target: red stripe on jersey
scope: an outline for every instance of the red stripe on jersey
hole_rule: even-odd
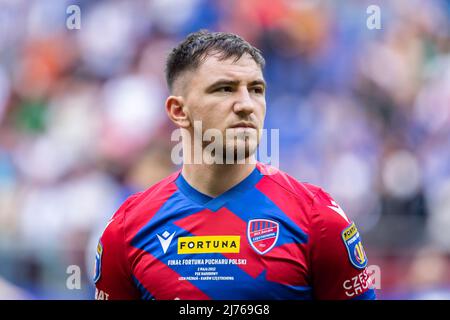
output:
[[[277,183],[271,180],[275,177],[264,176],[255,187],[274,203],[279,208],[302,230],[309,235],[308,220],[307,214],[309,214],[311,207],[312,199],[301,199],[297,196],[295,196]]]
[[[216,212],[213,212],[209,210],[204,210],[179,220],[175,222],[176,225],[184,229],[197,236],[218,235],[240,235],[240,253],[226,253],[222,254],[227,258],[232,259],[247,259],[247,265],[242,264],[238,265],[242,270],[254,278],[256,278],[264,269],[264,264],[261,260],[259,255],[252,249],[247,240],[247,223],[226,208],[222,208]]]
[[[149,197],[150,201],[146,200],[148,192],[143,193],[145,194],[140,195],[136,202],[137,202],[136,206],[133,208],[132,213],[126,215],[125,225],[126,243],[131,243],[136,234],[148,223],[167,201],[178,189],[175,183],[171,182],[172,183],[168,184],[161,185],[161,189],[157,191],[159,196],[155,197]]]
[[[211,298],[190,282],[186,280],[177,280],[181,276],[176,272],[165,264],[157,259],[152,255],[145,251],[133,247],[132,255],[140,257],[135,261],[139,261],[134,268],[134,275],[138,280],[156,300],[172,300],[176,299],[185,300],[211,300]]]
[[[267,280],[283,284],[298,286],[304,286],[308,285],[309,281],[307,277],[308,273],[307,263],[303,257],[306,256],[306,245],[304,244],[289,243],[281,246],[275,247],[269,252],[262,257],[267,268],[266,278]],[[291,257],[296,260],[286,259],[286,257]],[[305,255],[300,254],[301,250],[305,252]]]

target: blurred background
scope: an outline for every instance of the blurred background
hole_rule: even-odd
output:
[[[189,33],[201,28],[237,33],[262,50],[267,62],[265,76],[268,83],[266,128],[280,129],[280,168],[300,180],[320,185],[330,193],[359,227],[370,264],[379,266],[381,271],[381,289],[377,291],[380,299],[450,299],[450,1],[438,0],[419,1],[409,0],[382,1],[218,0],[156,0],[108,1],[0,0],[0,299],[91,299],[94,294],[92,279],[96,244],[106,222],[128,195],[147,188],[176,169],[170,160],[172,126],[165,115],[164,101],[168,93],[164,78],[164,61],[169,50]],[[81,266],[81,289],[69,290],[66,285],[69,265]],[[367,7],[372,4],[380,6],[381,29],[369,30]],[[81,29],[68,29],[69,5],[80,6]]]

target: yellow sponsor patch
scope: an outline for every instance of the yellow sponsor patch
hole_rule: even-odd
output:
[[[97,249],[97,253],[100,257],[102,255],[103,247],[101,243],[102,242],[98,242]]]
[[[188,254],[211,253],[240,253],[240,236],[193,236],[191,237],[178,237],[178,254]]]
[[[344,241],[348,241],[350,239],[358,232],[356,227],[354,223],[352,223],[349,227],[345,229],[342,235],[344,240]]]

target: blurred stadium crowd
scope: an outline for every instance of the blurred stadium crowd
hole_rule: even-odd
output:
[[[164,77],[164,60],[171,47],[188,34],[201,28],[237,33],[262,50],[267,62],[265,76],[268,83],[266,128],[280,129],[280,167],[298,179],[323,186],[358,225],[371,264],[380,265],[382,283],[377,297],[387,299],[450,298],[450,1],[430,0],[363,1],[231,0],[137,0],[133,1],[3,0],[0,4],[0,299],[88,299],[93,297],[92,277],[96,243],[105,223],[129,194],[145,189],[176,169],[170,160],[172,126],[165,115],[164,102],[167,92]],[[68,265],[80,265],[82,272],[82,290],[67,290]],[[81,30],[70,30],[66,27],[67,7],[74,4],[81,8]],[[371,4],[380,5],[382,29],[368,30],[366,8]]]

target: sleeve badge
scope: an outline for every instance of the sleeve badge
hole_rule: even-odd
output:
[[[352,224],[343,230],[342,234],[342,238],[346,247],[350,261],[355,268],[360,269],[364,269],[367,265],[367,257],[364,250],[359,233],[354,222]]]
[[[93,280],[95,284],[100,278],[101,274],[101,262],[103,250],[103,246],[101,242],[102,241],[99,241],[97,247],[95,260],[94,275],[94,276]]]

